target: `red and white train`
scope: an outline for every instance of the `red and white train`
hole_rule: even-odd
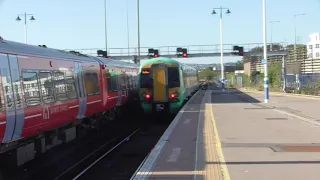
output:
[[[114,118],[115,111],[118,107],[127,103],[129,96],[137,91],[139,65],[122,62],[100,57],[89,56],[77,53],[73,53],[49,48],[30,45],[0,39],[0,154],[14,154],[17,161],[18,166],[34,158],[36,152],[45,152],[48,148],[49,144],[53,145],[55,140],[52,136],[63,133],[61,141],[67,142],[75,138],[78,130],[84,124],[91,127],[100,123],[100,119]]]

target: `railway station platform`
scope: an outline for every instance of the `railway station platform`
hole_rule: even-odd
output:
[[[320,98],[270,93],[270,103],[264,104],[263,93],[259,92],[247,92],[236,90],[230,90],[226,92],[219,90],[199,90],[186,104],[177,115],[161,138],[132,177],[133,180],[156,179],[188,179],[227,180],[231,179],[242,180],[316,180],[320,180],[320,115],[319,111],[320,103]]]

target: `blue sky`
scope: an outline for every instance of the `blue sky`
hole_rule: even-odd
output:
[[[140,0],[140,14],[141,46],[145,47],[199,45],[219,44],[219,15],[211,16],[212,7],[227,6],[232,13],[223,17],[224,43],[232,44],[255,43],[262,43],[262,0],[248,0],[244,1],[226,0],[146,0]],[[52,1],[34,0],[0,0],[0,36],[6,39],[20,42],[24,42],[24,33],[23,22],[15,22],[17,15],[25,12],[34,14],[36,21],[28,24],[28,44],[45,44],[50,47],[62,49],[104,48],[104,15],[103,0],[56,0]],[[318,19],[320,15],[320,0],[267,0],[267,22],[278,20],[282,21],[273,26],[273,42],[287,41],[292,44],[294,37],[293,14],[306,13],[306,16],[297,17],[297,34],[300,38],[299,43],[307,43],[309,33],[320,32],[320,24]],[[123,48],[127,47],[126,0],[107,0],[108,42],[109,48]],[[128,0],[129,8],[130,46],[137,46],[136,5],[136,0]],[[196,62],[201,63],[219,62],[219,58],[201,58],[203,59],[184,60],[192,63]],[[268,23],[268,42],[270,39],[270,23]],[[241,58],[226,58],[226,61],[233,61]]]

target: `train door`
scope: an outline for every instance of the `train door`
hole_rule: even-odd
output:
[[[122,101],[123,97],[123,88],[122,86],[123,82],[122,73],[121,73],[117,75],[117,80],[118,84],[117,82],[118,95],[118,99],[117,106],[121,106]]]
[[[82,64],[81,62],[76,62],[75,68],[75,72],[76,76],[78,89],[79,93],[79,104],[78,119],[84,118],[86,113],[87,105],[87,96],[84,86],[84,78]]]
[[[4,143],[20,139],[23,131],[24,123],[24,108],[21,97],[22,90],[21,86],[20,75],[17,56],[13,55],[9,55],[0,54],[0,63],[2,79],[4,94],[4,100],[6,107],[5,106],[6,120],[6,127],[4,136],[3,141]]]
[[[168,98],[168,85],[167,87],[168,81],[167,83],[168,79],[167,74],[168,74],[166,65],[164,64],[153,64],[151,68],[152,69],[153,85],[153,101],[156,102],[167,102]]]

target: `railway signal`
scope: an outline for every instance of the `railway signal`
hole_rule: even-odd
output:
[[[99,57],[100,55],[105,58],[108,58],[107,51],[99,50],[97,50],[97,53]]]
[[[155,49],[154,52],[154,56],[155,58],[159,57],[159,50]]]
[[[233,55],[243,56],[244,55],[244,51],[242,46],[233,46],[233,51],[239,51],[237,52],[232,52]]]
[[[149,48],[148,51],[148,58],[155,58],[159,57],[159,50],[157,49]]]
[[[187,58],[188,57],[188,53],[186,48],[184,48],[178,47],[176,50],[176,56],[179,57]]]
[[[137,55],[134,55],[133,57],[133,61],[135,64],[139,64],[140,62],[140,60],[139,60]]]

